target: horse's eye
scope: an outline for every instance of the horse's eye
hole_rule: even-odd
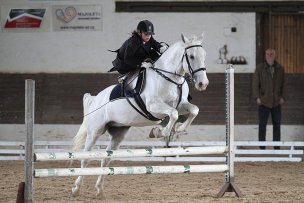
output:
[[[194,55],[190,55],[190,59],[194,60],[192,59],[194,59]]]

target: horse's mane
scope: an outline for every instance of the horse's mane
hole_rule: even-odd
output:
[[[161,61],[164,60],[164,57],[169,57],[171,56],[167,54],[173,54],[172,51],[173,50],[178,48],[179,47],[183,46],[183,42],[182,41],[178,41],[176,42],[169,46],[169,47],[160,57],[157,61]],[[175,53],[173,56],[174,61],[177,57],[178,57]]]

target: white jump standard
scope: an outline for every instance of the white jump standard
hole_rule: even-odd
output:
[[[231,64],[226,70],[226,146],[194,147],[170,148],[144,149],[134,149],[106,150],[96,151],[74,152],[69,152],[33,153],[34,104],[34,97],[35,93],[33,80],[26,80],[26,106],[25,119],[27,136],[26,149],[25,174],[26,174],[24,194],[24,202],[32,202],[33,188],[34,178],[43,177],[66,176],[76,176],[99,175],[120,175],[141,174],[190,173],[213,172],[225,172],[225,183],[216,197],[222,197],[227,192],[234,192],[239,197],[243,195],[234,183],[234,71]],[[184,165],[162,166],[140,166],[118,167],[81,168],[61,168],[37,169],[33,170],[33,163],[41,161],[77,160],[102,159],[133,157],[177,156],[178,155],[184,156],[189,155],[199,155],[202,154],[226,154],[226,163],[215,165]]]
[[[228,165],[229,169],[225,174],[226,182],[223,186],[219,193],[218,192],[217,197],[222,197],[225,193],[226,192],[235,192],[235,194],[239,197],[243,196],[241,192],[238,188],[234,183],[234,160],[235,156],[234,147],[234,71],[233,67],[230,63],[228,67],[226,70],[225,85],[226,89],[225,94],[226,101],[225,103],[226,125],[226,146],[228,146],[228,153],[226,153],[226,164]]]

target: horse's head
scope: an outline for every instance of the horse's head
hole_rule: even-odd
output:
[[[184,45],[184,53],[182,61],[182,67],[184,71],[184,72],[189,74],[191,79],[194,81],[195,87],[197,90],[201,91],[206,90],[207,87],[209,83],[206,73],[205,61],[206,53],[202,45],[203,39],[203,35],[199,37],[194,37],[191,39],[186,38],[182,33],[182,38]]]

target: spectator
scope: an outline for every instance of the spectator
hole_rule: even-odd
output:
[[[275,59],[275,49],[267,49],[265,53],[265,61],[262,63],[257,65],[253,78],[253,84],[252,82],[253,90],[253,95],[256,100],[258,107],[259,129],[258,135],[259,141],[266,141],[266,128],[269,116],[271,113],[273,128],[273,141],[280,141],[281,137],[281,106],[284,102],[284,69]],[[274,149],[280,149],[280,146],[275,146]],[[265,146],[260,146],[260,149],[265,149]]]

